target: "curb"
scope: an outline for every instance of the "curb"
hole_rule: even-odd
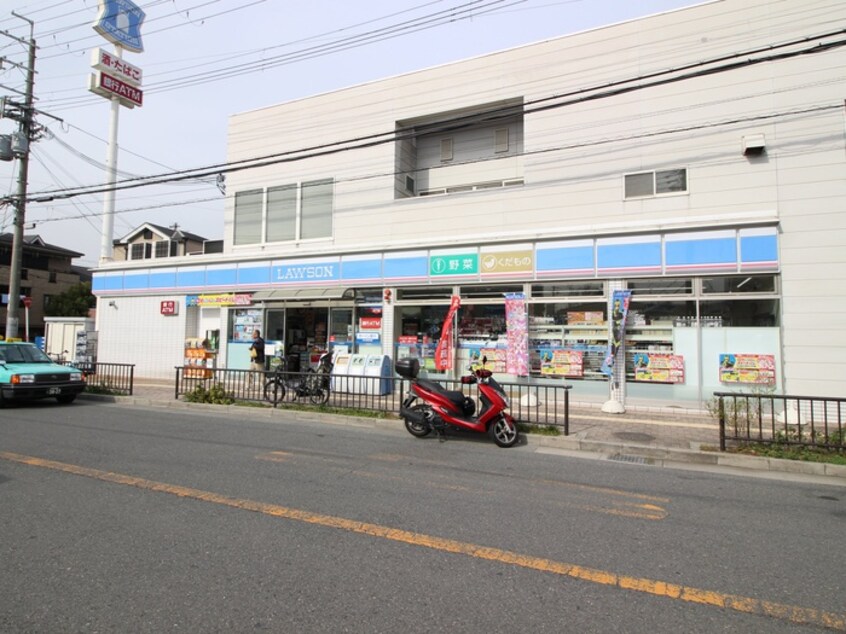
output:
[[[551,453],[584,458],[601,459],[663,467],[690,465],[737,470],[748,473],[780,473],[842,479],[846,485],[846,465],[839,465],[753,456],[741,454],[666,447],[628,443],[608,442],[579,438],[575,435],[555,437],[531,434],[523,434],[525,446],[536,447],[539,453]],[[232,413],[234,418],[242,418],[247,413],[258,418],[269,419],[295,414],[300,420],[353,427],[376,427],[382,429],[400,429],[399,420],[370,417],[361,417],[278,408],[190,403],[175,399],[165,400],[133,396],[120,396],[82,393],[79,398],[128,406],[171,409],[205,409],[219,413]]]

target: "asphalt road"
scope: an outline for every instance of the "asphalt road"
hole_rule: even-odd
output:
[[[235,421],[206,410],[151,410],[85,401],[61,408],[51,403],[0,410],[0,632],[677,632],[790,632],[846,629],[844,590],[846,489],[809,482],[765,480],[578,459],[535,452],[531,445],[502,450],[484,438],[416,439],[400,429],[295,421],[270,421],[245,414]]]

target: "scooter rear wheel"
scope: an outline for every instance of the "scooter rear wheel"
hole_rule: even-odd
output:
[[[515,421],[505,416],[500,416],[497,420],[490,425],[488,432],[492,439],[499,447],[506,448],[510,447],[517,443],[519,439],[519,430]]]
[[[414,436],[420,438],[424,437],[430,434],[432,430],[431,426],[426,423],[415,423],[409,418],[404,418],[405,426],[408,432]],[[429,411],[429,407],[425,405],[417,405],[412,408],[412,410],[422,415]]]

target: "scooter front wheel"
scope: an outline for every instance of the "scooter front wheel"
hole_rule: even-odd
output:
[[[432,430],[431,426],[425,422],[426,413],[429,412],[429,407],[424,405],[417,405],[410,409],[415,414],[414,419],[419,418],[424,419],[424,422],[416,422],[410,417],[405,417],[404,420],[407,431],[414,436],[420,438],[424,437],[430,434]]]
[[[519,430],[515,421],[509,417],[502,415],[489,426],[489,434],[494,442],[500,447],[505,448],[511,447],[517,443],[519,439]]]

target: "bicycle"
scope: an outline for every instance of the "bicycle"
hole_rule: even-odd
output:
[[[283,357],[276,367],[270,379],[265,383],[264,390],[265,399],[275,405],[283,401],[287,394],[291,394],[291,401],[307,397],[314,405],[323,405],[328,401],[330,393],[330,374],[333,366],[330,353],[324,353],[321,357],[316,370],[309,368],[305,373],[295,373],[287,371],[287,362]]]

